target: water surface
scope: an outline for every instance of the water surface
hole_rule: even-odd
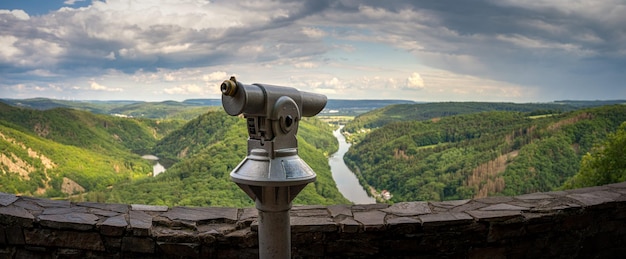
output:
[[[332,176],[339,190],[345,198],[356,204],[369,204],[376,203],[375,199],[369,196],[365,189],[360,184],[356,176],[347,166],[344,162],[343,158],[350,146],[346,141],[345,137],[341,133],[342,125],[339,129],[334,131],[333,134],[337,139],[339,143],[339,148],[337,152],[330,156],[329,161],[330,169],[331,167]]]

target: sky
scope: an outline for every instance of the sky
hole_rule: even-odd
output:
[[[68,100],[133,100],[156,101],[201,98],[220,98],[219,84],[233,75],[244,84],[261,83],[294,87],[304,91],[324,94],[333,99],[396,99],[431,102],[446,101],[547,102],[558,100],[605,100],[626,99],[626,0],[581,1],[577,0],[474,0],[470,1],[432,0],[361,1],[351,0],[326,1],[322,0],[233,1],[175,0],[0,0],[0,98],[26,98],[43,97]]]

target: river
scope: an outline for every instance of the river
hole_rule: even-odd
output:
[[[339,190],[345,198],[355,204],[372,204],[377,202],[374,198],[369,196],[365,190],[360,184],[357,177],[355,175],[344,162],[343,158],[350,146],[346,141],[345,137],[341,133],[342,126],[333,132],[333,134],[337,139],[339,143],[339,147],[337,152],[330,156],[329,161],[330,169],[331,167],[332,176]]]
[[[153,155],[145,155],[141,158],[153,161],[153,177],[164,172],[166,170],[164,166],[163,166],[158,162],[159,158]]]

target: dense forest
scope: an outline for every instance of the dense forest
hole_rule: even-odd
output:
[[[182,119],[197,111],[193,109],[183,109],[175,113],[167,112],[162,115],[171,119],[123,118],[68,108],[56,108],[41,110],[14,107],[0,103],[0,191],[20,194],[79,200],[173,205],[218,206],[252,205],[249,198],[228,179],[228,173],[245,157],[246,145],[245,125],[243,119],[226,115],[221,109],[204,107],[204,114],[188,121]],[[325,155],[335,151],[338,146],[327,125],[315,119],[306,119],[301,123],[299,140],[301,157],[313,167],[318,175],[318,181],[305,189],[296,202],[307,204],[326,204],[347,202],[339,193],[332,180]],[[163,157],[162,163],[172,167],[156,178],[152,178],[152,162],[141,158],[142,154],[155,154]]]
[[[565,182],[579,171],[582,157],[626,121],[626,105],[613,105],[565,112],[549,106],[533,111],[493,111],[438,117],[426,116],[431,118],[427,120],[415,120],[399,122],[389,122],[369,133],[346,154],[345,160],[357,173],[363,183],[379,189],[388,189],[393,195],[392,201],[461,199],[491,195],[511,195],[554,190],[562,187]],[[384,117],[385,111],[375,111],[365,116],[377,113]],[[407,108],[402,106],[394,106],[387,109]],[[377,122],[383,119],[374,118]]]
[[[355,133],[362,129],[371,129],[383,126],[392,122],[425,120],[455,115],[475,113],[489,111],[509,111],[526,112],[530,115],[552,114],[576,110],[576,109],[587,106],[598,106],[614,104],[621,101],[598,101],[594,102],[570,101],[561,101],[552,103],[510,103],[488,102],[449,102],[389,105],[383,108],[374,110],[358,116],[344,127],[344,132]]]
[[[619,101],[561,101],[552,103],[515,104],[511,103],[429,103],[392,105],[361,114],[347,124],[344,132],[354,143],[344,159],[364,185],[393,193],[391,201],[464,199],[492,195],[510,195],[595,185],[626,180],[626,105],[605,105]],[[246,156],[247,138],[245,120],[239,117],[229,116],[211,100],[198,99],[181,102],[135,102],[131,101],[73,102],[44,99],[12,100],[12,106],[0,103],[0,192],[84,201],[151,204],[174,206],[253,206],[253,202],[229,179],[229,172]],[[349,203],[337,190],[328,165],[328,155],[336,152],[338,144],[328,123],[315,118],[303,118],[298,131],[299,155],[318,173],[317,181],[307,186],[293,202],[297,204],[332,204]],[[157,155],[168,170],[152,178],[152,162],[140,157],[146,154]],[[348,107],[350,102],[341,101],[336,104],[350,111],[366,109],[363,102],[352,108]],[[352,116],[341,118],[351,120]]]
[[[106,193],[93,193],[108,202],[126,202],[163,205],[220,206],[250,206],[254,204],[229,178],[229,174],[246,155],[247,149],[247,136],[245,120],[237,117],[227,116],[223,111],[206,113],[191,121],[181,128],[159,141],[155,149],[157,155],[173,160],[177,160],[167,172],[158,176],[116,186]],[[348,203],[335,186],[325,154],[333,153],[337,148],[337,142],[334,138],[328,125],[316,119],[304,119],[301,124],[298,136],[300,157],[306,161],[317,174],[317,182],[308,185],[294,200],[294,204],[329,204]]]

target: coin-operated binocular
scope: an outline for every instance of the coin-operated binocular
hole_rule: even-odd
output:
[[[232,77],[221,84],[222,104],[227,113],[234,116],[242,114],[246,118],[249,137],[248,142],[248,155],[230,174],[232,180],[250,197],[254,200],[259,213],[259,254],[261,258],[291,258],[291,238],[289,212],[292,200],[308,183],[316,181],[316,174],[298,155],[296,134],[302,116],[313,116],[317,114],[325,107],[327,100],[326,96],[318,94],[300,91],[294,88],[261,84],[244,85]]]

